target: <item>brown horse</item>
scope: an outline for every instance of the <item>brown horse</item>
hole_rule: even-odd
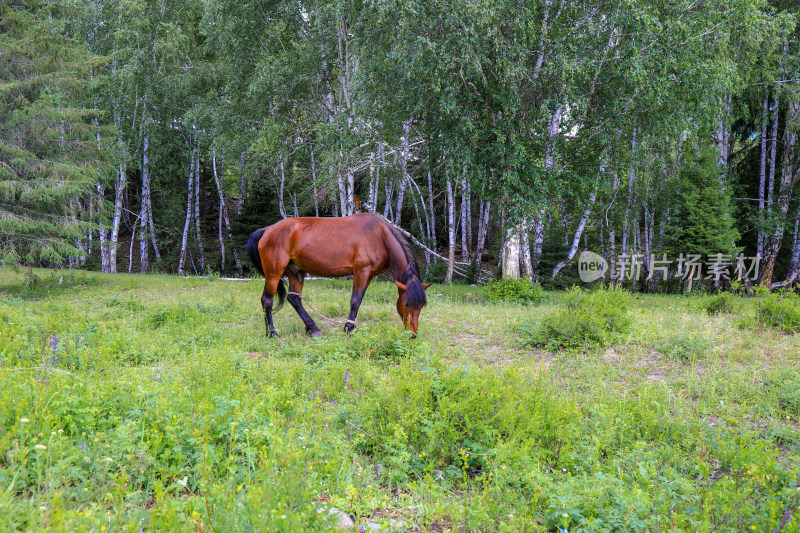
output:
[[[303,307],[300,295],[306,273],[323,277],[336,277],[354,275],[349,317],[344,329],[349,333],[355,328],[355,320],[364,295],[371,279],[389,269],[398,288],[397,310],[406,327],[416,337],[420,312],[426,304],[426,290],[429,285],[421,283],[417,264],[410,246],[403,236],[381,217],[370,212],[338,218],[322,218],[308,217],[284,219],[271,226],[256,230],[251,236],[247,245],[248,254],[258,270],[265,276],[265,287],[261,298],[268,337],[277,336],[272,319],[273,300],[276,293],[280,299],[276,311],[288,300],[305,324],[307,334],[317,337],[322,333]],[[289,279],[289,297],[283,282],[282,277]]]

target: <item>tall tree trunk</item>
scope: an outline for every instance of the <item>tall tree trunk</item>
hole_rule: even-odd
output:
[[[773,103],[773,116],[771,134],[770,167],[767,185],[767,214],[771,211],[774,200],[773,198],[776,167],[778,136],[779,102],[779,92],[776,87]]]
[[[281,155],[279,163],[280,171],[280,179],[278,201],[279,212],[282,218],[287,218],[284,201],[285,179],[285,167],[283,155]],[[338,175],[340,186],[342,183],[342,176],[340,171]],[[342,205],[343,209],[346,204],[346,200],[342,196]],[[342,189],[340,187],[340,195]],[[344,216],[347,213],[343,213]]]
[[[609,220],[609,212],[612,208],[615,202],[618,189],[620,185],[620,179],[616,168],[613,172],[611,196],[611,200],[605,210],[605,221],[609,234],[608,240],[609,248],[609,255],[608,259],[609,269],[609,280],[612,285],[616,286],[617,280],[617,270],[616,272],[617,263],[616,230],[614,220]]]
[[[311,172],[312,176],[313,196],[315,215],[317,217],[319,217],[318,199],[318,195],[317,180],[315,166],[313,144],[310,148],[310,152]]]
[[[765,89],[763,105],[763,111],[761,119],[760,150],[761,150],[759,182],[758,224],[757,229],[757,256],[763,256],[764,237],[763,224],[765,216],[766,180],[767,144],[767,129],[769,106],[768,91]]]
[[[205,263],[203,237],[201,232],[200,195],[200,183],[201,179],[200,156],[200,151],[199,147],[195,151],[195,167],[194,190],[194,211],[195,233],[199,255],[198,262],[201,273],[205,271]]]
[[[467,262],[469,261],[469,255],[467,233],[468,222],[467,224],[468,212],[467,205],[469,198],[467,189],[466,166],[464,166],[461,182],[461,253],[462,261]]]
[[[109,254],[109,271],[113,273],[117,273],[117,253],[119,241],[119,232],[123,209],[123,205],[124,195],[127,184],[127,178],[126,169],[123,163],[119,168],[118,176],[116,181],[115,192],[114,214],[111,231],[111,240]]]
[[[798,283],[798,274],[800,274],[800,205],[799,203],[794,225],[793,242],[792,251],[786,285],[790,285]]]
[[[590,215],[594,202],[595,202],[599,184],[598,182],[593,190],[584,209],[584,211],[572,239],[572,243],[566,258],[560,261],[554,268],[552,272],[552,278],[555,278],[561,270],[571,262],[575,255],[579,246],[580,238],[583,233],[586,224]],[[601,176],[604,172],[604,167],[601,167]]]
[[[544,237],[544,233],[546,218],[546,212],[547,206],[545,205],[538,209],[534,217],[533,224],[533,233],[534,239],[532,257],[532,265],[535,272],[538,272],[540,261],[541,261]]]
[[[352,214],[356,212],[355,197],[354,189],[355,185],[355,178],[354,173],[352,167],[348,164],[346,169],[347,183],[347,208],[348,214]]]
[[[787,112],[783,143],[783,153],[781,179],[777,207],[779,215],[776,226],[770,237],[769,243],[766,249],[763,269],[761,273],[760,283],[770,289],[776,259],[781,246],[790,203],[794,187],[800,178],[800,169],[795,167],[795,148],[798,124],[800,120],[800,102],[790,101]]]
[[[141,201],[139,220],[140,226],[140,272],[145,273],[149,272],[150,268],[149,259],[149,252],[147,238],[148,214],[149,180],[148,150],[149,140],[146,133],[143,139],[142,180]]]
[[[160,263],[161,257],[157,243],[153,217],[153,213],[151,197],[151,180],[149,162],[149,134],[144,135],[143,156],[143,167],[142,171],[143,177],[143,186],[142,190],[143,196],[143,201],[146,209],[143,224],[149,228],[149,237],[151,242],[156,260]],[[149,256],[146,262],[147,270],[145,271],[150,271]],[[143,238],[148,232],[145,230],[140,238]],[[145,243],[145,250],[148,248]]]
[[[475,250],[475,259],[479,269],[485,250],[485,242],[488,231],[490,208],[491,201],[488,199],[484,199],[483,188],[481,190],[478,217],[478,221],[477,240]]]
[[[242,212],[246,194],[246,184],[245,171],[246,167],[245,162],[245,153],[241,151],[240,156],[240,168],[239,191],[239,197],[237,203],[237,208],[236,213],[238,217]],[[313,151],[312,153],[312,169],[313,167]],[[315,198],[315,207],[316,205],[316,196]]]
[[[452,283],[455,259],[455,243],[456,239],[455,230],[455,197],[452,183],[446,169],[446,186],[447,198],[448,220],[448,266],[444,282],[448,284]]]
[[[503,242],[502,255],[502,278],[520,278],[520,235],[522,228],[519,226],[511,226],[506,229],[505,234],[505,238]]]
[[[401,225],[401,215],[405,191],[409,178],[407,164],[408,166],[409,152],[409,139],[411,118],[403,123],[404,134],[402,140],[402,146],[401,171],[402,173],[398,187],[397,205],[395,215],[395,224]]]
[[[228,210],[224,198],[223,185],[222,180],[217,171],[215,151],[212,151],[212,164],[214,177],[219,196],[220,208],[220,215],[219,236],[222,253],[222,265],[223,271],[225,266],[224,255],[225,249],[224,244],[222,223],[224,222],[227,237],[232,247],[234,260],[239,276],[242,276],[242,268],[239,256],[239,252],[233,244],[231,225]]]
[[[192,148],[190,152],[190,166],[187,183],[187,201],[186,216],[182,234],[181,249],[178,267],[178,274],[182,276],[186,274],[185,268],[188,248],[189,236],[194,206],[193,195],[194,197],[194,178],[195,152],[196,148]]]
[[[433,190],[431,170],[428,169],[427,177],[428,187],[428,207],[430,214],[430,237],[431,241],[430,245],[434,252],[438,250],[437,243],[437,237],[435,220],[435,216],[433,196]],[[436,262],[436,256],[432,259]]]
[[[520,237],[520,242],[522,261],[522,275],[527,279],[532,282],[534,278],[533,264],[532,263],[530,242],[529,235],[529,229],[528,225],[523,225]]]
[[[730,136],[730,130],[729,119],[731,111],[731,94],[726,88],[721,106],[721,114],[718,120],[713,136],[717,151],[717,165],[720,172],[719,178],[720,184],[724,184],[727,176],[729,162]]]
[[[629,172],[628,192],[626,208],[624,216],[622,240],[622,254],[629,254],[628,244],[629,238],[629,224],[633,200],[633,190],[636,177],[636,148],[637,144],[636,137],[636,128],[634,127],[632,135],[631,148],[631,160]]]

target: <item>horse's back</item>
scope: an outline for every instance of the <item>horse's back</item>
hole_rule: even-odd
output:
[[[301,217],[284,219],[266,229],[261,242],[267,255],[278,255],[285,261],[291,260],[300,269],[315,275],[332,277],[350,275],[355,271],[368,268],[380,273],[388,267],[388,254],[386,244],[387,226],[376,215],[365,213],[342,217]]]

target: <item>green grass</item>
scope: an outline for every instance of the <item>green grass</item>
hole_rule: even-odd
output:
[[[396,290],[390,283],[373,283],[358,317],[363,324],[352,339],[319,319],[325,337],[311,341],[290,305],[274,316],[283,341],[265,339],[260,303],[262,283],[168,277],[36,271],[40,281],[26,289],[23,274],[0,268],[0,531],[322,530],[336,527],[317,508],[335,505],[358,523],[402,518],[408,529],[422,531],[684,531],[765,531],[796,528],[800,477],[800,337],[772,329],[740,328],[737,315],[704,313],[700,298],[633,295],[629,303],[630,329],[609,346],[555,352],[527,347],[519,332],[528,321],[563,308],[564,293],[550,293],[539,307],[486,302],[482,288],[430,286],[417,340],[409,340],[394,309]],[[307,281],[304,293],[318,310],[343,318],[350,298],[349,281]],[[757,302],[742,299],[740,314],[754,314]]]

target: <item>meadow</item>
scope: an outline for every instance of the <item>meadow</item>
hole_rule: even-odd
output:
[[[0,531],[278,531],[337,530],[337,518],[324,510],[335,506],[357,523],[412,531],[799,531],[800,475],[800,335],[748,323],[758,299],[736,299],[731,313],[705,313],[708,296],[630,295],[627,331],[603,343],[564,347],[531,345],[529,332],[541,326],[543,316],[563,309],[572,293],[548,292],[537,306],[489,301],[484,287],[432,285],[420,322],[420,338],[410,339],[394,309],[396,290],[389,281],[371,284],[358,317],[361,326],[352,337],[315,316],[325,336],[311,340],[289,304],[274,316],[282,341],[265,338],[260,300],[263,282],[36,270],[37,282],[26,285],[25,272],[0,267]],[[342,319],[349,309],[350,282],[343,280],[308,280],[304,293],[319,312]]]

